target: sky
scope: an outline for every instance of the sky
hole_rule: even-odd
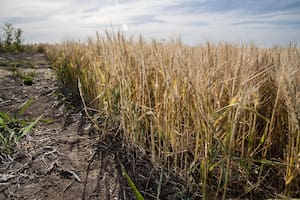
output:
[[[22,29],[25,42],[29,43],[40,42],[51,42],[49,43],[61,42],[65,40],[83,40],[91,36],[95,36],[96,31],[102,34],[106,30],[120,31],[127,36],[137,36],[142,35],[148,39],[167,40],[171,38],[176,39],[180,37],[185,44],[192,45],[197,45],[208,41],[213,42],[217,42],[246,43],[253,42],[260,46],[270,47],[274,45],[285,45],[291,43],[296,43],[300,44],[300,0],[0,0],[0,25],[11,22],[14,26]]]

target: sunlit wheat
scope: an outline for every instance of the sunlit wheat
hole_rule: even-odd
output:
[[[208,44],[197,47],[186,47],[179,41],[167,42],[163,44],[157,41],[147,42],[141,37],[137,40],[126,39],[120,34],[107,33],[106,37],[97,35],[95,40],[90,39],[88,43],[66,42],[60,45],[48,47],[48,56],[56,70],[62,86],[75,96],[79,96],[78,79],[80,80],[82,93],[85,103],[107,117],[106,123],[120,124],[124,132],[124,140],[138,146],[151,156],[152,161],[166,167],[169,171],[185,179],[192,192],[201,192],[204,198],[214,197],[242,197],[251,193],[255,194],[265,190],[273,191],[273,195],[299,196],[300,186],[299,168],[300,142],[299,122],[300,110],[300,51],[296,46],[276,47],[267,49],[259,48],[254,45]]]

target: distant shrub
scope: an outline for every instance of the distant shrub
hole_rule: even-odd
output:
[[[3,41],[0,37],[0,51],[5,52],[16,52],[23,51],[22,38],[22,33],[23,33],[22,29],[18,28],[14,28],[12,24],[10,23],[5,23],[4,27],[2,28],[3,32]]]
[[[14,41],[13,45],[15,49],[20,50],[22,49],[22,31],[23,33],[22,29],[18,28],[15,30],[14,31]]]

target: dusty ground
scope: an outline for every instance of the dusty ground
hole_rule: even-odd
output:
[[[65,99],[60,97],[58,90],[54,72],[43,54],[33,53],[25,53],[13,54],[1,53],[0,58],[0,110],[13,114],[21,104],[30,99],[34,100],[25,113],[25,118],[34,119],[44,113],[44,122],[40,122],[33,131],[19,142],[10,156],[6,156],[0,151],[0,199],[135,199],[131,189],[122,175],[120,167],[122,163],[133,180],[146,199],[156,199],[158,186],[161,185],[160,199],[186,199],[180,182],[164,173],[160,182],[160,171],[153,167],[147,157],[136,149],[130,148],[124,144],[121,138],[121,131],[113,128],[96,131],[78,106],[70,112],[70,107],[65,103]],[[12,76],[12,71],[16,68],[23,73],[34,73],[33,85],[25,85],[22,80]],[[100,139],[99,138],[105,131],[106,136]]]

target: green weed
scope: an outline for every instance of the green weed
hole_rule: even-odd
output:
[[[26,72],[19,70],[16,68],[14,68],[12,72],[12,77],[16,79],[20,79],[24,84],[25,85],[32,85],[34,82],[34,78],[36,74],[33,72]]]
[[[1,143],[0,150],[5,154],[10,154],[12,151],[14,145],[18,142],[32,130],[36,124],[40,121],[43,116],[44,115],[41,115],[36,119],[34,121],[30,120],[27,120],[22,117],[24,113],[29,106],[32,102],[32,100],[28,100],[20,106],[16,113],[12,116],[4,112],[0,111],[0,145]]]
[[[127,181],[127,182],[134,193],[136,197],[137,200],[144,200],[144,197],[143,196],[137,188],[136,186],[126,171],[123,165],[121,165],[122,174]]]

